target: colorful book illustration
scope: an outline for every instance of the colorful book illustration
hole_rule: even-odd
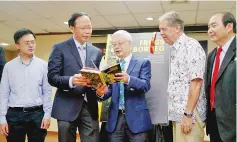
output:
[[[120,64],[117,64],[112,66],[106,67],[102,70],[101,71],[89,68],[84,68],[80,70],[81,75],[84,76],[90,80],[90,84],[93,85],[97,86],[100,82],[102,86],[103,85],[105,84],[107,85],[112,84],[116,82],[114,79],[116,73],[118,73],[122,72]]]

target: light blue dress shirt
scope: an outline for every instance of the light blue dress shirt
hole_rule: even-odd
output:
[[[2,78],[0,85],[0,124],[7,123],[6,118],[6,114],[9,107],[29,107],[43,105],[43,109],[45,113],[44,116],[45,119],[50,119],[51,115],[52,105],[52,88],[48,82],[47,73],[48,71],[47,66],[47,62],[38,58],[33,56],[29,64],[25,64],[20,60],[20,55],[6,64],[3,71]]]
[[[80,44],[77,40],[75,40],[74,36],[73,38],[74,42],[78,50],[78,54],[79,54],[81,58],[81,55],[83,55],[83,59],[82,57],[81,60],[84,59],[84,64],[86,62],[86,43],[87,45],[86,41],[84,44]],[[74,88],[75,87],[72,83],[72,77],[70,77],[69,82],[69,84],[70,88]],[[79,48],[79,47],[83,47],[84,48]],[[86,65],[82,65],[84,66]],[[82,62],[83,64],[83,61]]]

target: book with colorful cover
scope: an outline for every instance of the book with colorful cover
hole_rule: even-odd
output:
[[[102,70],[101,71],[89,68],[84,68],[80,70],[81,75],[84,76],[90,80],[90,85],[95,85],[97,86],[100,82],[103,85],[107,85],[112,84],[116,82],[114,79],[116,73],[118,73],[122,72],[120,64],[117,64],[112,66],[106,67]]]

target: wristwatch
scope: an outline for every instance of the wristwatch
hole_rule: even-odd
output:
[[[184,112],[184,115],[189,118],[192,118],[193,114],[194,113],[188,113]]]

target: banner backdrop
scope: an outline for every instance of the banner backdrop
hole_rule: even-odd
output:
[[[151,38],[152,40],[153,33],[133,33],[132,36],[132,54],[135,56],[150,60],[151,62],[151,70],[152,74],[151,81],[151,87],[150,91],[146,94],[146,97],[148,105],[151,118],[153,124],[167,124],[168,122],[168,108],[167,95],[168,97],[167,88],[168,83],[169,65],[169,48],[167,44],[166,45],[159,33],[157,33],[156,40],[155,49],[155,53],[153,54],[150,53],[149,49]],[[115,57],[111,42],[111,35],[108,35],[107,40],[105,60],[106,63],[110,65],[114,64],[116,61],[116,57]],[[106,121],[107,114],[107,110],[109,106],[110,100],[106,100],[108,101],[103,102],[101,107],[103,108],[100,111],[101,115],[100,117],[100,121]]]

